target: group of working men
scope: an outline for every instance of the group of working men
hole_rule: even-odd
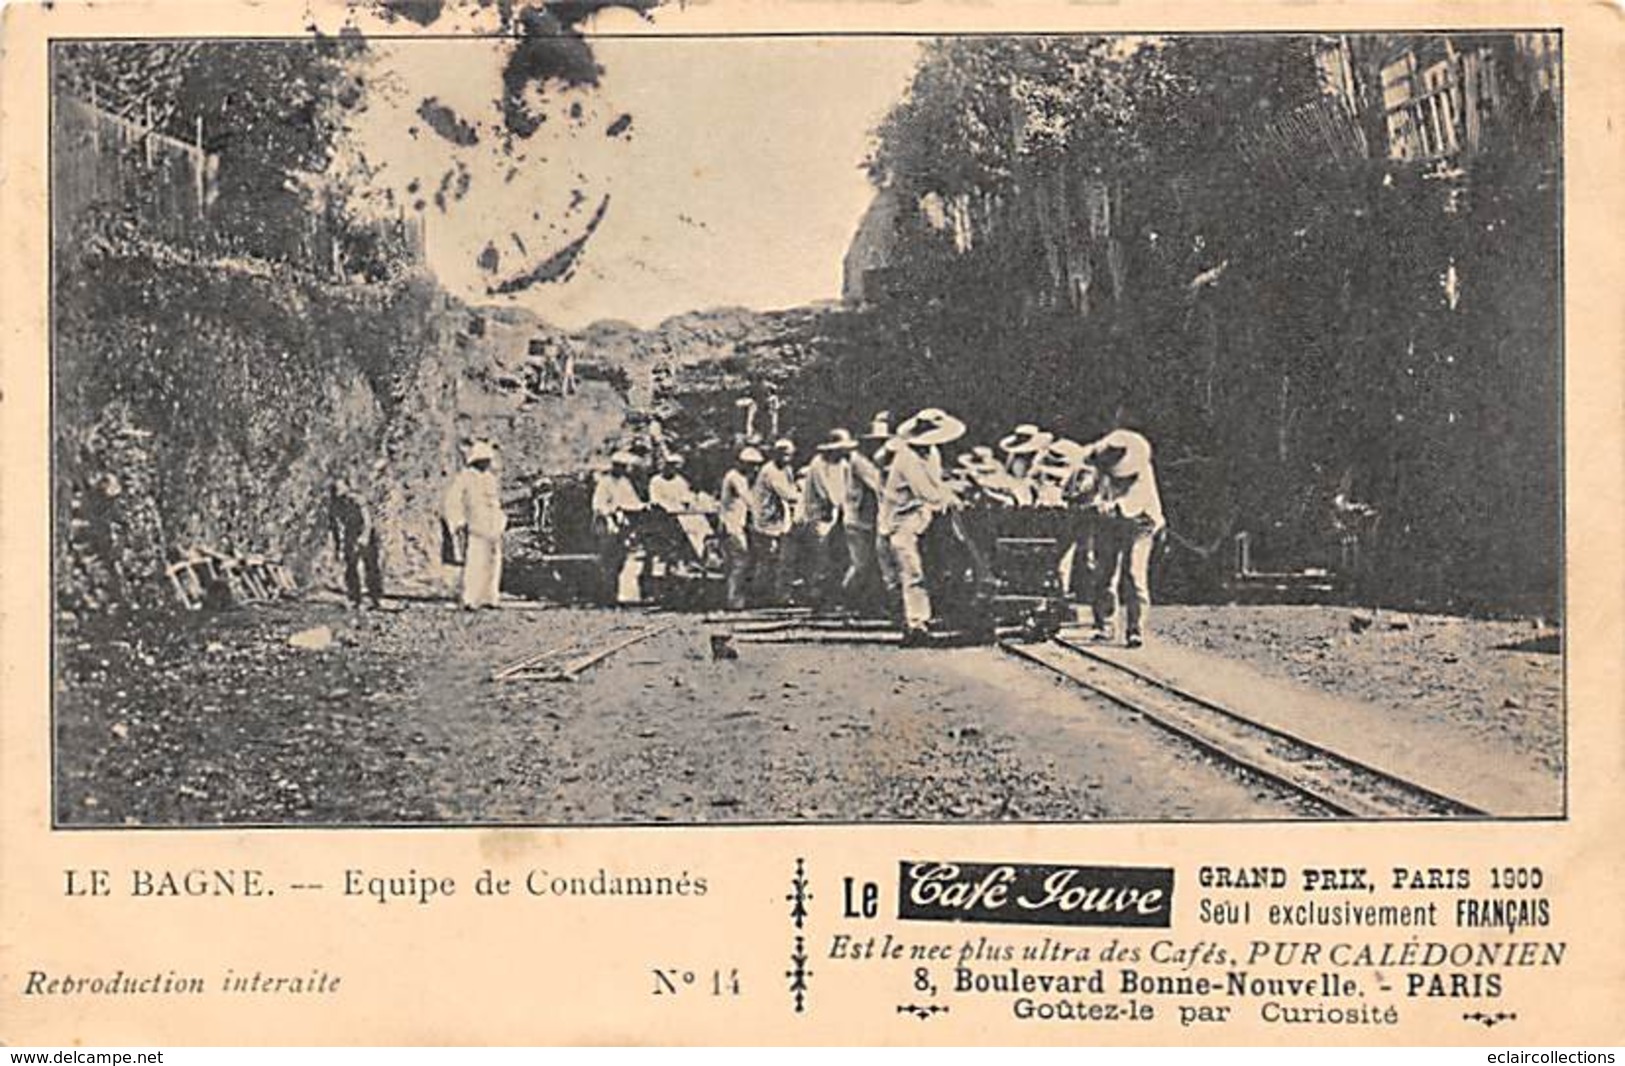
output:
[[[901,624],[905,645],[928,643],[934,615],[922,544],[935,521],[960,511],[1037,509],[1065,515],[1059,580],[1074,603],[1090,606],[1098,640],[1114,640],[1118,604],[1124,604],[1126,644],[1142,644],[1149,605],[1149,570],[1156,538],[1165,525],[1149,441],[1133,429],[1117,428],[1087,445],[1023,424],[992,446],[969,446],[946,462],[942,450],[964,439],[966,424],[944,411],[929,407],[892,428],[889,412],[880,412],[862,435],[834,428],[804,466],[791,439],[745,444],[732,457],[713,502],[695,492],[685,475],[683,457],[661,446],[645,494],[632,474],[642,460],[632,451],[617,451],[594,487],[591,504],[607,602],[641,600],[641,583],[651,561],[669,575],[698,575],[714,549],[724,570],[726,608],[789,603],[799,595],[821,610],[852,612],[880,606]],[[505,516],[492,441],[473,440],[445,496],[443,561],[461,566],[460,604],[466,609],[498,607]],[[383,595],[376,528],[360,495],[342,481],[333,486],[329,517],[350,600],[359,605],[364,591],[376,606]]]
[[[1118,601],[1125,601],[1125,641],[1132,647],[1142,643],[1149,604],[1149,568],[1155,540],[1165,523],[1147,438],[1121,427],[1086,445],[1024,424],[993,446],[971,446],[946,463],[942,450],[965,437],[965,423],[934,407],[919,412],[893,428],[889,413],[881,412],[861,436],[835,428],[806,464],[798,467],[793,441],[743,445],[722,477],[715,510],[727,608],[788,603],[799,591],[818,609],[857,611],[873,602],[872,589],[884,590],[888,612],[901,624],[905,646],[928,644],[934,618],[921,542],[937,519],[970,507],[1059,509],[1068,515],[1062,580],[1073,601],[1091,607],[1097,639],[1113,640]],[[610,599],[634,599],[644,561],[629,554],[628,529],[644,532],[642,550],[681,569],[703,559],[711,524],[682,470],[682,456],[661,453],[645,501],[632,475],[638,456],[621,450],[595,486],[592,507]],[[844,542],[845,567],[834,566]]]

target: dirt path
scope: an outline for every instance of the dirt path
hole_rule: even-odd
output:
[[[738,661],[711,661],[703,621],[679,616],[672,630],[610,658],[575,682],[490,682],[491,666],[581,635],[605,633],[639,619],[605,610],[524,608],[469,616],[437,604],[417,603],[398,613],[356,615],[335,606],[301,604],[184,621],[141,643],[83,634],[65,639],[59,653],[66,668],[58,702],[58,818],[64,823],[137,824],[755,822],[809,820],[1135,820],[1293,817],[1306,813],[1294,800],[1227,770],[1112,706],[1088,699],[988,649],[914,650],[858,645],[746,644]],[[337,643],[319,652],[289,647],[287,635],[316,624],[332,627]]]
[[[1449,737],[1468,737],[1481,746],[1505,748],[1509,753],[1535,760],[1556,776],[1564,767],[1563,663],[1557,631],[1530,623],[1312,606],[1237,606],[1157,607],[1152,625],[1158,638],[1241,662],[1271,676],[1304,684],[1333,695],[1375,705],[1398,720],[1441,737],[1438,751],[1448,750]]]

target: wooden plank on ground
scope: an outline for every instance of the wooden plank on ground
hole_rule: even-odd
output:
[[[491,680],[496,681],[505,680],[526,669],[532,667],[550,657],[570,650],[579,644],[578,640],[571,640],[524,656],[493,669]]]
[[[527,669],[523,669],[510,676],[514,677],[564,681],[574,681],[585,671],[623,650],[671,629],[676,623],[667,623],[646,627],[605,646],[550,669],[533,672]]]

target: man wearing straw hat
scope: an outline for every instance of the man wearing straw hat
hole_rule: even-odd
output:
[[[993,448],[985,445],[978,445],[956,457],[953,475],[966,488],[960,497],[968,503],[972,501],[999,507],[1014,507],[1016,502],[1011,486],[1012,480],[1005,465],[995,454]]]
[[[1096,537],[1097,581],[1096,640],[1110,639],[1120,591],[1125,607],[1126,643],[1129,648],[1141,647],[1150,604],[1149,568],[1156,537],[1166,525],[1152,461],[1152,447],[1142,433],[1119,427],[1087,446],[1082,459],[1099,474],[1099,518]]]
[[[1054,434],[1041,430],[1034,424],[1024,424],[1016,426],[1012,433],[999,441],[1000,450],[1005,454],[1009,478],[1004,487],[1018,507],[1032,506],[1035,502],[1035,493],[1031,475],[1036,458],[1044,452],[1054,440]]]
[[[461,599],[463,610],[499,607],[502,563],[502,539],[506,526],[506,517],[502,504],[498,477],[494,467],[496,453],[491,441],[477,440],[470,445],[466,466],[453,481],[446,498],[444,510],[447,527],[464,542]]]
[[[1066,438],[1057,438],[1049,443],[1034,462],[1030,474],[1034,506],[1053,508],[1065,507],[1069,502],[1076,479],[1083,466],[1084,445]]]
[[[803,516],[810,538],[811,564],[809,568],[809,582],[817,605],[822,608],[832,604],[835,583],[831,558],[838,529],[844,521],[844,508],[852,473],[851,457],[858,447],[857,440],[845,428],[835,428],[817,447],[816,454],[806,468],[806,488],[803,504]]]
[[[893,457],[886,475],[877,520],[877,531],[885,540],[897,572],[895,579],[901,602],[904,647],[928,645],[932,611],[919,544],[936,514],[958,505],[958,500],[940,477],[940,446],[961,438],[965,431],[964,423],[938,408],[926,408],[899,426],[893,441]]]
[[[873,452],[867,456],[861,448],[853,451],[850,458],[842,521],[847,551],[847,567],[840,586],[842,604],[849,609],[857,609],[864,600],[873,600],[877,579],[889,571],[889,551],[885,555],[888,565],[885,571],[880,569],[876,527],[880,499],[884,486],[884,475],[877,463],[885,459],[891,438],[890,411],[878,412],[862,438],[863,445]]]
[[[1034,462],[1031,473],[1034,507],[1060,515],[1061,523],[1056,531],[1063,548],[1057,575],[1060,585],[1074,606],[1086,601],[1098,607],[1097,587],[1093,566],[1097,519],[1094,487],[1096,483],[1095,470],[1085,462],[1086,446],[1070,439],[1058,438],[1049,444]]]

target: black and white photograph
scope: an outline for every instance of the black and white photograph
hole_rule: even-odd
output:
[[[690,7],[651,0],[488,3],[370,0],[390,32],[330,27],[291,37],[56,38],[50,45],[51,816],[56,828],[1308,822],[1565,818],[1563,36],[1555,30],[1133,33],[700,33]]]

